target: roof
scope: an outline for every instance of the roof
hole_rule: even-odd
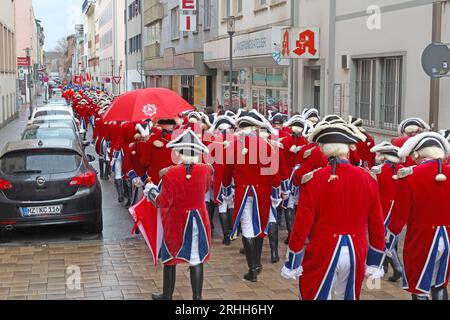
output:
[[[6,154],[13,152],[22,151],[32,150],[47,149],[54,149],[61,150],[74,151],[82,156],[83,152],[80,145],[78,141],[66,140],[59,139],[61,140],[25,140],[7,143],[1,152],[0,157],[2,157]]]

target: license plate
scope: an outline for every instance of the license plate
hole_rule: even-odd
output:
[[[23,214],[24,217],[43,216],[53,215],[57,215],[61,213],[61,207],[62,206],[59,205],[55,206],[50,206],[34,207],[22,208]]]

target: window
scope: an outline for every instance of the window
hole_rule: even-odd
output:
[[[146,45],[151,45],[156,43],[160,43],[161,41],[160,37],[161,33],[161,23],[159,22],[146,27]]]
[[[376,59],[362,59],[357,62],[356,94],[356,116],[363,119],[366,125],[371,126],[375,126],[375,119],[376,75]]]
[[[392,130],[396,130],[396,129],[402,118],[401,114],[402,92],[402,57],[391,57],[389,58],[382,59],[381,64],[382,73],[381,86],[381,122],[382,128]]]
[[[243,0],[235,0],[235,11],[234,9],[236,16],[242,15],[243,9]]]
[[[379,128],[396,131],[401,119],[402,91],[402,61],[403,57],[386,57],[382,58],[377,58],[359,59],[355,60],[356,71],[355,88],[355,112],[356,116],[362,118],[366,126],[375,127],[379,126]]]
[[[211,27],[211,0],[204,0],[204,30],[209,30]]]
[[[179,7],[176,7],[171,10],[171,32],[172,40],[178,40],[180,36],[179,19]]]

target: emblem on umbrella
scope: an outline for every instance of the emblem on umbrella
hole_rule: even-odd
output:
[[[142,111],[145,115],[149,117],[153,117],[156,113],[157,111],[157,107],[153,104],[148,104],[144,106]]]

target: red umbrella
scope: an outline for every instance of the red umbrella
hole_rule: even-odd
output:
[[[157,265],[159,252],[162,244],[163,238],[163,230],[160,209],[156,209],[144,196],[141,201],[134,206],[128,209],[135,223],[135,225],[133,229],[132,234],[134,234],[136,228],[138,228],[145,240],[147,245],[151,252],[153,260],[155,265]]]
[[[178,118],[180,114],[194,109],[194,107],[192,106],[176,93],[168,89],[162,88],[149,88],[132,91],[120,96],[114,101],[109,109],[104,116],[105,121],[123,121],[136,122],[144,120],[151,119],[155,122],[161,119],[173,119]]]

